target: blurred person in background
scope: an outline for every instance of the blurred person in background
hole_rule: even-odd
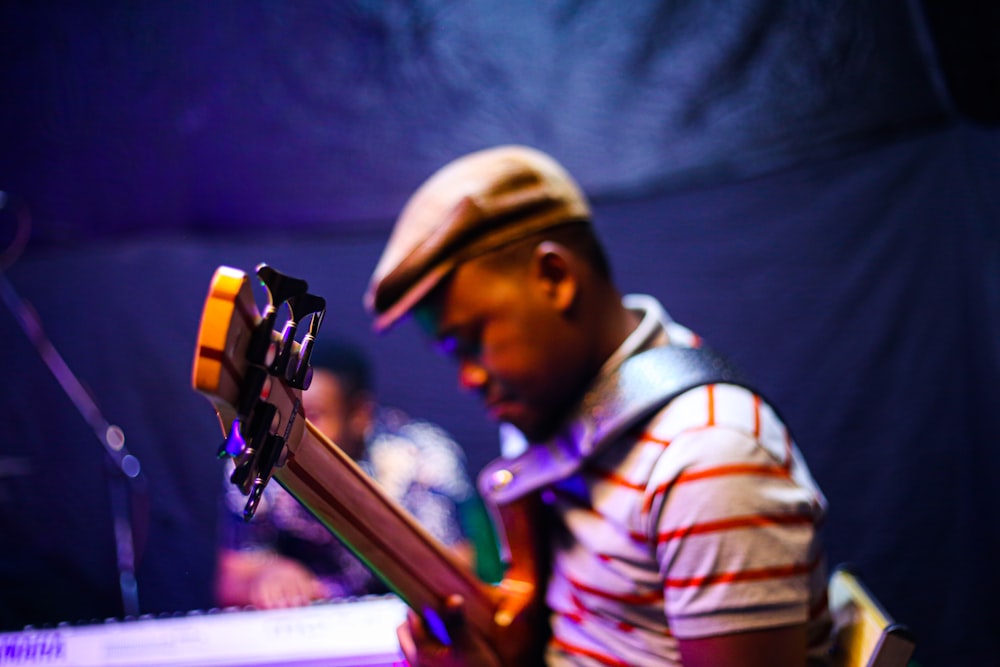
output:
[[[302,399],[306,418],[350,456],[434,536],[470,564],[478,564],[480,576],[489,577],[490,550],[494,547],[491,525],[466,470],[464,450],[440,427],[427,421],[412,419],[399,409],[379,405],[375,397],[370,360],[360,347],[348,341],[319,339],[312,355],[313,378]],[[389,593],[387,586],[331,532],[278,483],[269,483],[254,517],[247,523],[242,514],[247,499],[228,479],[232,464],[226,474],[215,593],[218,606],[247,606],[263,609],[301,606],[314,601]],[[477,544],[483,553],[476,555]]]

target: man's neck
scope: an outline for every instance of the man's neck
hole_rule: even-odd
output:
[[[600,325],[602,326],[603,334],[601,338],[604,342],[600,350],[601,367],[610,359],[636,329],[641,321],[641,314],[628,309],[623,305],[621,295],[613,289],[605,298]]]

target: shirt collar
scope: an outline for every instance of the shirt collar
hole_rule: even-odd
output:
[[[672,321],[667,313],[658,300],[651,296],[640,294],[630,294],[623,297],[623,304],[627,309],[641,315],[640,323],[601,367],[597,378],[611,374],[628,358],[641,351],[665,342],[666,336],[666,325]]]

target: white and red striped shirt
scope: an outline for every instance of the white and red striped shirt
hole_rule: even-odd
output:
[[[549,666],[582,665],[662,666],[681,665],[677,638],[695,638],[809,622],[811,653],[823,657],[829,622],[826,610],[826,566],[817,532],[827,506],[783,422],[758,395],[740,386],[719,383],[695,387],[680,394],[659,411],[588,456],[575,474],[549,485],[543,495],[554,513],[552,574],[546,591],[553,632],[545,660]],[[698,346],[697,336],[669,319],[654,298],[629,296],[625,305],[643,311],[643,323],[601,371],[606,376],[634,353],[660,345]]]

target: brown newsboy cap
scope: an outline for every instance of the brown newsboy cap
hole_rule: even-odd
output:
[[[415,306],[460,263],[547,228],[591,218],[589,204],[578,185],[562,166],[545,153],[525,146],[507,145],[474,152],[452,161],[433,174],[411,197],[402,210],[370,281],[365,297],[365,307],[375,317],[374,328],[378,333],[388,330]]]

